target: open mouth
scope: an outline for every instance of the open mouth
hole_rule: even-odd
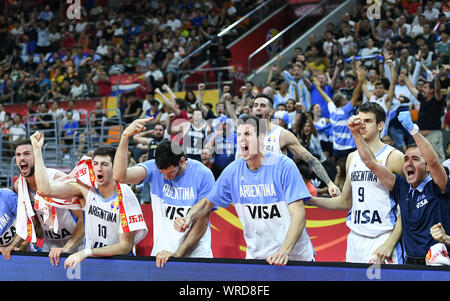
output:
[[[248,155],[249,153],[249,147],[247,145],[243,145],[242,147],[241,145],[242,154],[244,155]]]
[[[103,182],[104,178],[103,175],[99,175],[101,174],[97,175],[97,181],[99,182]]]
[[[22,174],[26,174],[29,170],[29,165],[26,163],[20,163],[19,166],[20,171]]]
[[[415,174],[415,170],[413,169],[408,169],[407,168],[406,173],[407,178],[410,178],[414,176]]]

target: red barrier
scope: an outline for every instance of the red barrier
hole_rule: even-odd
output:
[[[329,211],[315,207],[306,206],[307,226],[307,230],[311,238],[316,254],[316,261],[345,261],[346,241],[348,230],[345,224],[347,213],[346,211]],[[233,258],[240,259],[245,258],[246,245],[242,233],[242,227],[233,205],[225,209],[221,208],[211,214],[212,246],[213,254],[215,258]],[[149,256],[153,245],[153,238],[152,209],[150,204],[145,204],[141,206],[149,231],[146,237],[137,246],[137,255]]]

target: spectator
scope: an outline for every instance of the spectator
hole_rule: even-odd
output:
[[[353,35],[352,35],[348,26],[344,26],[343,29],[343,36],[340,38],[338,40],[339,46],[340,44],[341,51],[344,57],[348,57],[351,56],[351,51],[353,46],[354,48],[354,43],[355,43]]]
[[[24,139],[27,135],[27,131],[25,127],[22,123],[22,116],[18,113],[16,113],[13,118],[13,124],[10,126],[9,131],[10,134],[9,139],[11,149],[14,149],[14,142],[19,141],[17,140]]]
[[[108,75],[120,75],[124,73],[125,71],[125,66],[121,63],[121,59],[120,55],[116,54],[114,57],[113,65],[110,68],[108,73],[110,74]]]
[[[61,134],[62,149],[65,154],[69,154],[69,148],[67,147],[71,147],[76,141],[74,140],[76,139],[78,134],[79,124],[78,122],[72,119],[73,114],[72,111],[68,110],[65,115],[66,115],[66,120],[68,120],[64,123],[63,128]]]
[[[298,136],[301,144],[313,155],[318,158],[320,162],[324,162],[327,159],[322,149],[318,134],[313,122],[309,114],[304,114],[305,121],[301,130]]]
[[[417,123],[422,132],[421,133],[430,143],[437,154],[440,161],[441,162],[445,161],[445,156],[443,152],[443,139],[441,129],[441,123],[440,118],[443,113],[444,103],[440,88],[440,81],[436,71],[433,71],[433,75],[434,79],[433,82],[426,82],[423,88],[423,92],[419,92],[418,90],[406,76],[405,80],[409,89],[414,96],[420,103],[419,117]]]
[[[128,73],[136,73],[137,69],[138,59],[135,55],[135,50],[130,48],[128,57],[125,58],[124,61],[125,72]]]
[[[341,94],[334,95],[332,99],[323,91],[319,82],[315,79],[314,84],[319,92],[324,98],[328,105],[330,112],[330,118],[333,129],[333,156],[335,160],[345,157],[355,149],[355,145],[351,136],[348,136],[349,132],[347,127],[342,126],[342,123],[345,123],[347,119],[353,115],[353,110],[357,100],[358,100],[366,73],[364,69],[359,66],[357,69],[358,83],[353,93],[351,100],[349,101]]]
[[[450,53],[450,42],[448,36],[450,30],[446,29],[446,30],[441,32],[440,39],[440,41],[436,44],[435,51],[436,56],[437,54],[439,64],[448,64],[450,63],[449,59]]]
[[[186,108],[186,103],[183,99],[177,98],[175,96],[171,89],[167,85],[163,85],[163,89],[169,93],[169,99],[164,95],[159,88],[156,88],[155,92],[161,97],[163,98],[166,108],[169,113],[173,115],[171,120],[167,120],[167,124],[166,128],[169,133],[172,129],[167,127],[170,121],[174,127],[179,127],[183,124],[188,124],[190,119],[186,111],[187,107]],[[181,136],[173,134],[171,134],[170,139],[175,141],[182,145],[183,145],[183,140]]]
[[[231,118],[224,116],[222,116],[217,119],[218,121],[216,124],[214,132],[209,136],[205,149],[209,150],[213,153],[215,165],[220,169],[220,173],[232,162],[234,161],[236,153],[237,147],[237,136],[234,127],[233,122]]]
[[[166,56],[162,65],[161,68],[164,72],[167,79],[167,86],[172,87],[174,83],[175,79],[177,75],[178,64],[181,59],[181,58],[178,51],[168,50],[166,54]]]
[[[137,99],[136,95],[134,91],[130,91],[132,92],[127,92],[125,96],[126,100],[125,104],[121,107],[122,117],[126,124],[130,124],[131,123],[141,115],[142,111],[142,104],[141,100]]]
[[[439,11],[438,9],[434,7],[434,1],[428,0],[425,4],[425,10],[424,8],[423,14],[425,18],[428,23],[433,25],[436,24],[437,21],[439,17]]]
[[[317,87],[310,82],[308,78],[304,77],[304,81],[311,94],[311,105],[318,104],[322,107],[322,116],[326,118],[330,118],[330,113],[328,108],[327,103],[323,96],[319,91]],[[330,98],[333,97],[334,92],[332,86],[328,82],[327,78],[325,74],[321,74],[316,77],[312,81],[317,80],[317,83],[319,83],[321,90],[325,92]]]
[[[205,148],[202,150],[201,157],[201,161],[204,165],[210,169],[214,176],[215,180],[217,180],[220,175],[222,171],[222,169],[212,160],[213,156],[211,149]]]
[[[26,100],[31,100],[36,102],[41,98],[39,85],[37,84],[33,78],[29,77],[28,76],[25,80],[24,84],[18,89],[18,102],[22,102]]]
[[[55,137],[55,124],[53,119],[53,115],[49,113],[48,104],[46,103],[41,103],[38,107],[38,111],[36,117],[36,122],[33,128],[33,130],[40,131],[47,137]]]
[[[83,98],[87,96],[87,89],[88,91],[86,84],[82,83],[81,79],[78,77],[77,76],[74,80],[74,84],[72,86],[70,90],[70,97],[73,99],[79,99]]]
[[[149,69],[150,70],[145,73],[145,78],[149,78],[151,84],[152,90],[156,92],[156,88],[161,88],[164,83],[164,75],[155,62],[152,62],[149,68]]]

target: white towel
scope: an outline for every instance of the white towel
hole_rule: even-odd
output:
[[[19,175],[18,196],[17,218],[16,222],[17,234],[22,238],[32,243],[36,243],[36,238],[35,229],[31,218],[35,215],[35,211],[39,211],[40,214],[42,214],[44,222],[52,230],[57,233],[59,230],[58,216],[54,207],[54,205],[62,202],[76,204],[78,201],[78,206],[74,205],[66,209],[80,209],[78,198],[67,200],[54,199],[41,196],[38,191],[36,193],[34,207],[33,209],[29,195],[29,192],[26,180],[23,176]],[[57,170],[51,169],[47,169],[47,173],[49,177],[49,181],[53,183],[53,178]]]
[[[27,241],[33,243],[37,242],[35,230],[32,220],[32,218],[35,214],[31,204],[31,202],[28,191],[27,183],[24,177],[21,174],[18,179],[18,201],[16,221],[16,234]]]
[[[437,266],[450,265],[450,260],[448,252],[446,246],[442,243],[438,243],[430,247],[430,249],[427,253],[426,258],[426,265]]]

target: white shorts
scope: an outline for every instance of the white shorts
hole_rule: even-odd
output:
[[[346,262],[363,263],[369,263],[369,260],[375,250],[385,242],[388,238],[391,232],[384,233],[376,237],[371,237],[363,236],[358,234],[352,231],[348,234],[347,241]],[[400,241],[393,250],[392,259],[389,263],[399,264],[403,264],[403,254]]]

